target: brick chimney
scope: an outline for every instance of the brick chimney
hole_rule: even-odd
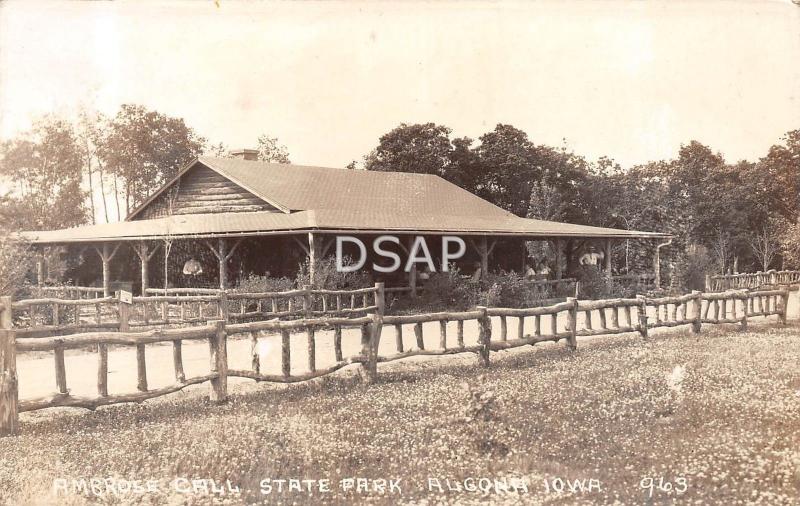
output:
[[[232,157],[250,161],[258,161],[258,150],[250,149],[237,149],[231,151],[230,154]]]

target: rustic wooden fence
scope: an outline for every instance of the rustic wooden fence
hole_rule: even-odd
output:
[[[472,311],[431,313],[414,315],[385,315],[384,286],[379,283],[373,288],[361,290],[358,294],[375,293],[375,303],[365,316],[347,317],[323,315],[309,303],[304,304],[302,318],[288,321],[273,320],[242,323],[219,320],[204,326],[132,332],[125,325],[116,332],[94,332],[47,338],[20,337],[20,331],[13,329],[11,316],[14,305],[9,297],[0,299],[0,434],[12,434],[18,431],[18,412],[65,406],[93,409],[99,406],[125,402],[137,402],[171,393],[194,384],[211,382],[211,400],[221,402],[227,398],[227,377],[243,377],[265,382],[292,383],[324,376],[351,364],[360,364],[366,382],[377,380],[378,364],[412,357],[475,353],[481,366],[489,366],[490,352],[532,345],[543,342],[564,340],[574,350],[580,337],[636,332],[646,339],[650,329],[688,325],[698,334],[703,324],[737,324],[746,329],[749,318],[777,315],[781,323],[786,323],[789,288],[756,291],[736,290],[714,293],[693,292],[684,296],[653,298],[639,296],[635,298],[583,301],[571,298],[551,306],[521,309],[479,307]],[[18,399],[16,364],[17,352],[53,352],[57,392],[52,395],[36,399]],[[64,350],[94,347],[98,356],[97,398],[73,397],[67,387]],[[137,392],[119,395],[108,395],[108,345],[136,346]],[[162,388],[148,389],[145,355],[145,344],[172,342],[175,384]],[[181,343],[186,340],[207,340],[209,344],[210,369],[208,374],[186,379],[183,369]],[[264,332],[280,333],[281,374],[266,374],[261,368],[258,341]],[[230,369],[227,357],[227,337],[235,334],[249,334],[252,345],[251,369]],[[307,342],[308,372],[293,374],[291,367],[291,340],[294,334],[304,334]],[[317,333],[320,329],[333,330],[334,364],[320,368],[316,359]],[[361,338],[359,353],[345,357],[342,345],[342,330],[359,327]],[[395,351],[387,355],[378,354],[383,330],[392,326],[395,334]],[[424,323],[439,323],[438,347],[426,348],[423,331]],[[477,341],[467,343],[463,325],[475,321],[478,329]],[[405,350],[403,334],[408,325],[413,327],[416,346]],[[448,330],[450,321],[456,323],[455,340]],[[326,297],[335,297],[341,293],[323,290]],[[311,296],[308,290],[300,290],[307,301]],[[509,320],[516,323],[516,331],[510,331]],[[493,320],[499,322],[499,329],[493,330]],[[126,308],[121,304],[123,318]]]
[[[375,311],[381,297],[377,284],[373,287],[351,290],[336,290],[314,289],[308,286],[292,291],[248,293],[219,291],[213,294],[194,291],[204,289],[177,289],[167,294],[132,298],[132,304],[127,304],[113,297],[86,299],[65,299],[47,298],[22,300],[12,303],[13,319],[19,337],[43,337],[83,331],[143,327],[194,325],[222,319],[228,322],[242,322],[255,320],[282,319],[315,316],[351,316]]]
[[[706,276],[705,291],[715,292],[733,289],[756,289],[767,286],[796,285],[800,282],[800,271],[781,271],[771,270],[763,272]]]
[[[40,297],[46,297],[68,299],[87,299],[102,298],[104,295],[104,289],[101,287],[89,287],[66,285],[61,286],[37,286],[32,288],[32,291]]]

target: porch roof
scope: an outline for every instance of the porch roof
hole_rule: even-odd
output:
[[[262,211],[168,216],[160,218],[83,226],[59,230],[22,232],[21,237],[35,244],[62,244],[113,241],[129,241],[189,238],[276,235],[287,235],[308,232],[331,233],[386,233],[403,234],[516,236],[522,238],[666,238],[669,234],[615,229],[522,218],[512,215],[472,216],[454,215],[408,215],[383,211],[368,214],[345,209],[320,209],[286,213]]]

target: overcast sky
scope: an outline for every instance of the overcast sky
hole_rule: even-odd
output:
[[[81,107],[112,113],[123,103],[137,103],[184,119],[204,137],[234,147],[254,147],[258,134],[269,133],[288,146],[293,162],[338,167],[363,156],[377,144],[378,137],[400,123],[434,122],[452,127],[455,135],[476,138],[502,121],[527,131],[533,142],[560,145],[564,138],[571,149],[593,159],[605,154],[626,165],[674,156],[680,144],[696,138],[722,152],[728,160],[757,159],[788,130],[800,128],[800,8],[786,1],[678,2],[377,3],[343,2],[250,3],[221,0],[178,3],[71,3],[3,2],[0,6],[0,136],[7,138],[29,127],[33,118],[46,112],[72,116]]]

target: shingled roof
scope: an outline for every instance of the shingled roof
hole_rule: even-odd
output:
[[[659,238],[667,234],[605,228],[520,218],[435,175],[393,172],[377,172],[267,163],[238,159],[201,157],[189,165],[132,213],[125,222],[77,227],[73,229],[24,233],[25,237],[35,243],[62,243],[113,240],[136,240],[169,237],[203,237],[282,234],[309,231],[334,232],[460,234],[519,236],[533,238],[577,237],[594,238]],[[198,167],[211,169],[274,207],[273,211],[194,214],[143,219],[137,216],[183,175]]]

